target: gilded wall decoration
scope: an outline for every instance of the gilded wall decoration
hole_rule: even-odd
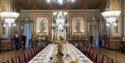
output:
[[[8,0],[0,0],[0,11],[8,11],[9,7],[8,2]]]
[[[72,34],[84,34],[84,19],[81,17],[76,17],[72,19]]]
[[[48,11],[33,11],[33,19],[34,27],[33,25],[34,31],[34,37],[43,36],[51,36],[51,23],[52,17],[50,12]]]
[[[44,35],[48,35],[49,33],[48,34],[49,30],[49,25],[48,18],[46,17],[37,17],[36,20],[36,25],[35,23],[36,27],[36,34]]]
[[[86,13],[85,11],[69,11],[69,19],[68,24],[69,22],[71,26],[69,26],[70,30],[69,32],[71,36],[72,34],[73,36],[76,35],[86,36],[87,34],[87,20],[86,16],[87,18]]]

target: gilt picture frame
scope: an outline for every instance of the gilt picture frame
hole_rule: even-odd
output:
[[[49,29],[49,25],[48,18],[46,17],[37,17],[36,22],[36,33],[42,35],[48,35],[49,33],[48,34]]]
[[[34,30],[34,37],[43,36],[41,37],[46,36],[44,37],[48,36],[51,36],[51,19],[52,21],[51,12],[49,11],[33,11],[33,16]]]
[[[72,19],[72,35],[79,35],[84,34],[84,19],[81,17],[76,17]]]

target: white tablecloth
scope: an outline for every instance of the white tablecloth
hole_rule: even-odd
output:
[[[78,63],[94,63],[86,56],[74,46],[68,43],[65,45],[64,46],[64,47],[62,51],[62,52],[64,55],[62,58],[64,63],[69,63],[72,61],[70,60],[77,59]],[[27,63],[55,63],[55,62],[57,59],[56,60],[57,56],[56,58],[57,52],[57,45],[55,44],[50,44],[39,53],[30,61]],[[50,57],[52,57],[52,59],[50,62]]]
[[[64,55],[63,58],[62,58],[64,63],[70,63],[73,59],[78,61],[78,63],[94,63],[92,61],[79,50],[74,46],[71,44],[67,43],[64,47],[64,50],[62,51]],[[68,56],[65,55],[69,54],[68,55]]]
[[[57,50],[57,45],[53,44],[50,44],[39,53],[30,61],[27,63],[55,63],[57,51],[56,48]],[[50,61],[50,57],[52,57],[53,60]]]

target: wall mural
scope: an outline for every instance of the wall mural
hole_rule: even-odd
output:
[[[79,35],[80,34],[84,34],[84,19],[81,17],[76,17],[72,19],[72,34]]]
[[[48,34],[49,29],[48,31],[49,25],[48,27],[49,22],[48,24],[48,18],[46,17],[38,17],[36,20],[36,30],[37,34],[44,35],[48,35],[49,33]]]

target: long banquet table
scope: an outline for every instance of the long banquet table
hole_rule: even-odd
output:
[[[56,59],[55,57],[57,53],[57,45],[55,44],[50,44],[46,47],[40,52],[30,61],[27,63],[55,63]],[[50,57],[54,58],[53,59],[53,61],[51,61]]]
[[[64,54],[62,58],[63,62],[64,63],[69,63],[72,61],[70,60],[77,59],[77,63],[94,63],[86,56],[74,46],[71,44],[68,43],[63,47],[62,52]],[[55,44],[50,44],[39,53],[30,61],[27,63],[56,63],[57,59],[56,60],[57,56],[56,58],[57,52],[57,45]],[[67,56],[68,55],[70,56]]]
[[[65,56],[67,54],[70,55],[70,59],[69,57],[65,57],[64,55],[63,59],[62,57],[64,63],[70,63],[73,58],[74,60],[77,59],[77,62],[80,63],[94,63],[92,61],[79,50],[74,46],[71,44],[67,43],[65,46],[63,51],[62,51]]]

